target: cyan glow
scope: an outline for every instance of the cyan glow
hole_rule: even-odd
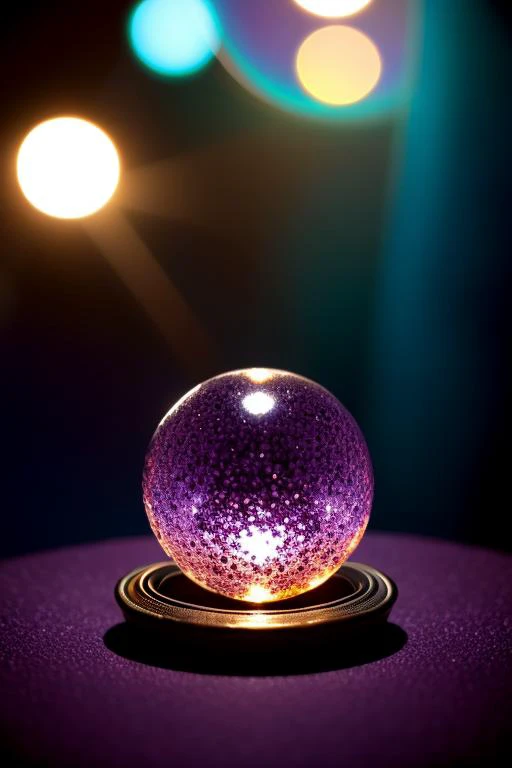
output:
[[[177,77],[190,75],[202,69],[214,57],[220,46],[220,31],[217,18],[208,0],[143,0],[135,9],[129,21],[129,36],[132,47],[137,56],[145,65],[159,74]]]

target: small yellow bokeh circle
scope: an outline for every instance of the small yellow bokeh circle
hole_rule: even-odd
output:
[[[305,10],[315,15],[326,18],[341,18],[351,16],[361,11],[373,1],[371,0],[294,0],[295,3]]]
[[[296,71],[301,86],[316,100],[334,106],[350,105],[364,99],[375,87],[379,81],[382,70],[381,58],[377,47],[365,34],[354,28],[341,25],[331,25],[320,28],[307,37],[299,47],[296,57]]]
[[[50,216],[66,219],[72,219],[86,217],[102,208],[112,196],[118,184],[120,173],[120,163],[117,151],[110,137],[95,124],[81,118],[64,116],[46,120],[30,131],[21,144],[17,158],[17,176],[23,194],[34,207]]]

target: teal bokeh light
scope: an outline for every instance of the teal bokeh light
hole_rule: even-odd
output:
[[[162,75],[177,77],[190,75],[202,69],[215,55],[220,45],[220,29],[216,14],[207,0],[143,0],[134,10],[129,21],[128,32],[131,45],[138,58],[150,69]]]

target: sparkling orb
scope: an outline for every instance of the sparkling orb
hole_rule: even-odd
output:
[[[62,116],[44,121],[31,130],[22,143],[17,156],[17,175],[22,192],[33,206],[47,215],[64,219],[83,218],[96,212],[108,202],[116,190],[120,174],[120,165],[118,153],[111,139],[100,127],[83,118]]]
[[[152,529],[164,550],[195,583],[225,596],[255,603],[279,600],[306,592],[327,580],[355,550],[367,526],[373,495],[373,473],[367,446],[358,425],[339,401],[320,385],[295,374],[277,370],[253,368],[222,374],[195,387],[172,407],[158,426],[147,451],[143,483],[144,503]]]

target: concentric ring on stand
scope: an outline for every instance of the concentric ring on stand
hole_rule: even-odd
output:
[[[349,630],[360,624],[380,622],[386,620],[397,597],[397,588],[391,579],[372,567],[352,562],[344,564],[330,580],[323,585],[297,598],[242,609],[238,608],[239,602],[218,596],[193,584],[171,560],[136,569],[120,580],[116,586],[116,598],[127,619],[163,629],[178,625],[225,630],[281,630],[301,628],[310,629],[320,625],[343,622]]]

